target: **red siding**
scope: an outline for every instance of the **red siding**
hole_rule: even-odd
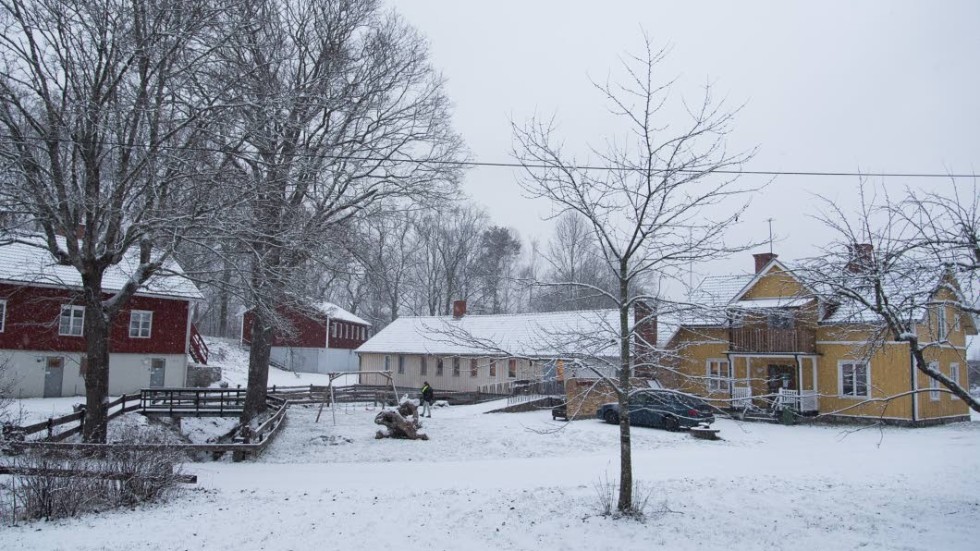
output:
[[[5,325],[0,337],[0,349],[33,350],[68,352],[85,352],[85,342],[82,336],[60,336],[57,331],[62,305],[71,303],[74,298],[79,306],[78,293],[70,290],[15,286],[8,284],[0,284],[0,298],[7,301]],[[132,297],[127,307],[119,315],[110,332],[110,352],[130,353],[185,354],[188,317],[188,302],[183,300],[143,297]],[[130,310],[144,310],[153,312],[150,338],[129,338]]]
[[[327,348],[327,316],[319,314],[307,314],[291,309],[280,309],[280,314],[288,320],[294,329],[293,333],[290,337],[277,333],[273,339],[273,346],[317,348]],[[358,337],[346,338],[334,337],[332,332],[329,339],[329,348],[340,349],[355,349],[366,340]],[[253,311],[247,311],[243,316],[242,341],[246,343],[251,342],[254,319]],[[340,324],[350,326],[352,331],[357,328],[366,326],[333,320],[331,324]],[[338,331],[338,335],[344,334]]]

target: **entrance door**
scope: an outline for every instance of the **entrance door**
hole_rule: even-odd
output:
[[[164,359],[151,359],[150,382],[150,388],[159,388],[165,386],[165,379],[166,363]]]
[[[61,357],[48,357],[46,363],[43,397],[62,397],[62,388],[64,368],[64,359]]]
[[[777,395],[780,389],[797,390],[796,369],[794,366],[782,365],[769,365],[767,382],[769,395]]]

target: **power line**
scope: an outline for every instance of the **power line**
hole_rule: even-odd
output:
[[[668,172],[680,174],[708,173],[730,175],[771,176],[825,177],[858,177],[936,179],[977,178],[978,174],[913,172],[868,172],[801,170],[700,169],[654,169],[650,172],[661,174]],[[425,165],[483,168],[540,169],[558,168],[557,165],[545,163],[530,163],[468,160],[462,161],[431,159],[416,159],[408,157],[374,157],[368,156],[295,153],[295,157],[374,163],[385,163],[389,162]],[[153,147],[159,150],[179,150],[216,153],[239,156],[234,152],[214,147],[194,146],[179,146],[158,144]],[[561,168],[579,171],[644,171],[644,169],[628,169],[598,165],[562,165]],[[104,141],[100,143],[106,146],[137,147],[119,142]],[[19,138],[23,140],[46,142],[46,138],[32,136]],[[67,138],[56,138],[57,142],[83,143]],[[0,138],[15,141],[13,136],[0,134]]]

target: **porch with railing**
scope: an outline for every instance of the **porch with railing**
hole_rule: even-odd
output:
[[[730,348],[732,352],[741,353],[815,353],[816,349],[815,331],[811,330],[739,327],[730,329]]]
[[[818,394],[816,390],[797,390],[781,388],[775,396],[770,394],[753,396],[751,386],[736,384],[732,386],[731,407],[736,410],[743,410],[757,408],[764,404],[764,409],[775,409],[788,408],[799,413],[811,413],[819,411]]]

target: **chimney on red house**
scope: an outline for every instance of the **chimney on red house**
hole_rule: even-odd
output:
[[[778,255],[770,252],[768,253],[763,253],[753,254],[755,262],[755,273],[757,274],[761,272],[770,262],[778,257]]]
[[[849,261],[846,267],[849,272],[856,273],[866,272],[872,266],[873,262],[874,252],[873,245],[869,243],[855,243],[850,245],[850,256]]]
[[[465,300],[457,300],[453,302],[453,318],[458,319],[462,318],[466,313],[467,304]]]

